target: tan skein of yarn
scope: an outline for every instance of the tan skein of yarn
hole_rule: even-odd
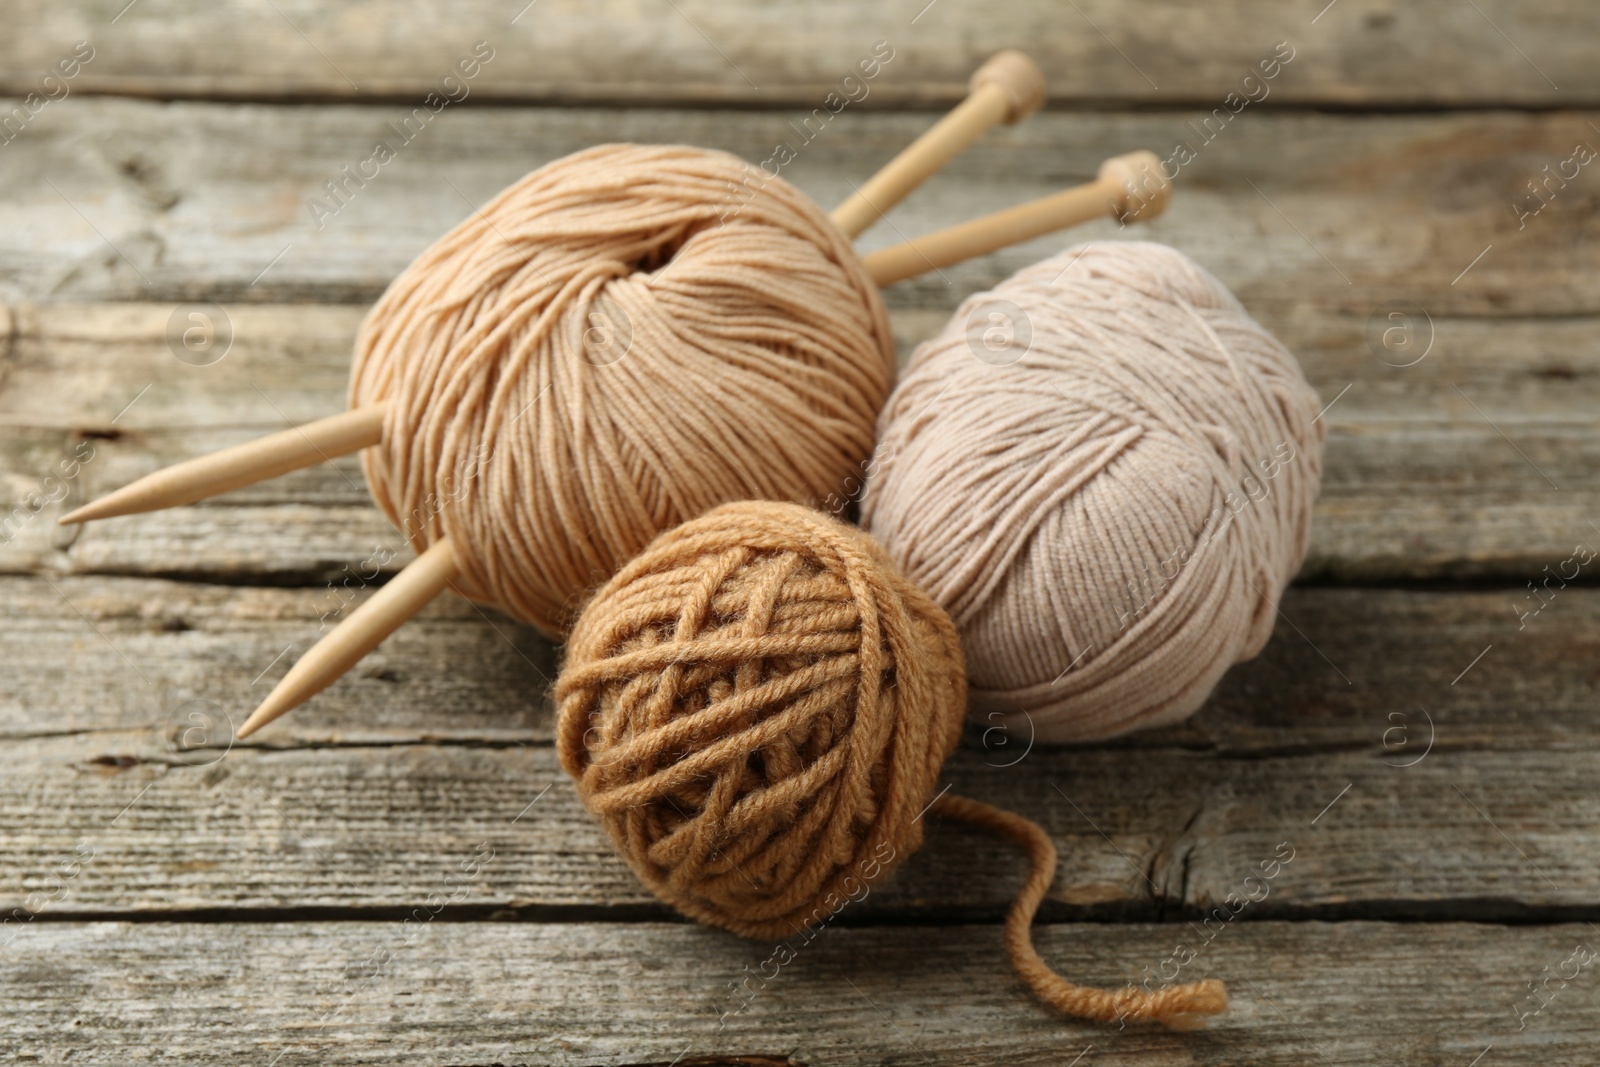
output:
[[[1049,969],[1031,944],[1031,920],[1055,874],[1056,854],[1048,836],[1030,820],[967,798],[934,794],[942,766],[959,741],[966,702],[965,674],[955,628],[946,614],[892,565],[883,549],[858,528],[792,503],[742,502],[723,505],[660,536],[590,599],[572,630],[557,688],[559,755],[583,799],[634,871],[661,899],[691,917],[747,936],[780,939],[799,935],[833,914],[829,904],[881,879],[922,844],[922,814],[927,810],[1006,836],[1028,852],[1033,868],[1006,922],[1005,943],[1016,971],[1039,997],[1062,1012],[1104,1022],[1151,1020],[1186,1029],[1226,1007],[1222,984],[1211,980],[1150,993],[1134,987],[1112,992],[1076,986]]]
[[[661,531],[725,501],[747,498],[814,501],[835,493],[871,453],[877,414],[892,384],[894,349],[882,300],[848,241],[812,201],[780,179],[766,179],[752,196],[748,165],[727,153],[679,146],[606,145],[556,160],[510,187],[415,259],[371,310],[356,341],[350,396],[351,407],[391,400],[382,444],[362,454],[372,496],[419,551],[448,535],[461,573],[458,590],[557,635],[564,630],[581,594],[616,571]]]
[[[880,441],[863,496],[862,521],[901,568],[951,614],[963,638],[974,717],[1050,742],[1090,741],[1181,720],[1199,708],[1229,665],[1256,655],[1270,637],[1282,591],[1299,568],[1308,546],[1325,434],[1316,398],[1291,354],[1250,317],[1221,282],[1176,250],[1150,243],[1104,242],[1071,248],[966,301],[940,336],[918,347],[880,418]]]

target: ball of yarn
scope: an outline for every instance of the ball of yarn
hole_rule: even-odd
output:
[[[690,917],[749,936],[784,940],[824,924],[919,848],[928,811],[1010,839],[1029,855],[1032,869],[1006,919],[1004,942],[1017,973],[1037,996],[1060,1011],[1108,1022],[1147,1020],[1189,1029],[1226,1007],[1226,990],[1214,979],[1154,991],[1133,987],[1111,992],[1074,985],[1050,969],[1031,944],[1030,924],[1056,872],[1056,851],[1047,834],[1022,816],[935,788],[944,762],[959,742],[965,707],[965,677],[955,628],[943,611],[895,569],[881,548],[859,528],[790,503],[746,502],[723,505],[661,536],[594,595],[572,629],[557,690],[559,759],[623,857],[657,896]]]
[[[1325,433],[1315,396],[1290,353],[1253,319],[1219,281],[1178,251],[1156,244],[1111,242],[1079,246],[1022,271],[993,291],[970,297],[941,335],[919,347],[880,419],[881,439],[863,497],[862,521],[906,572],[951,614],[963,637],[974,716],[1055,742],[1094,740],[1184,719],[1200,706],[1229,665],[1257,654],[1271,633],[1281,592],[1299,568],[1307,548]]]
[[[957,635],[945,614],[891,566],[880,548],[858,529],[791,503],[726,504],[661,536],[596,594],[571,632],[557,694],[560,759],[623,856],[657,896],[693,918],[750,936],[788,937],[828,914],[824,901],[858,893],[915,850],[941,765],[961,738],[965,686]]]
[[[357,340],[350,393],[351,406],[390,400],[382,444],[362,457],[373,498],[419,550],[448,535],[461,572],[460,591],[556,635],[565,629],[578,597],[644,548],[656,534],[725,501],[747,498],[812,501],[838,491],[870,454],[878,412],[892,383],[894,350],[881,299],[846,238],[813,202],[779,178],[754,182],[750,167],[727,153],[675,146],[607,145],[556,160],[510,187],[417,258],[370,311]]]

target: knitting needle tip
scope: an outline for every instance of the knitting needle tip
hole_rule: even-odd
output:
[[[58,518],[57,525],[70,525],[82,523],[109,516],[103,513],[102,505],[111,499],[109,496],[78,508]]]
[[[381,443],[388,401],[381,402],[315,421],[207,455],[196,457],[154,472],[61,517],[57,522],[66,525],[162,509],[191,503]]]
[[[236,737],[242,739],[247,737],[293,708],[299,702],[283,694],[281,685],[273,691],[253,712],[237,732]]]
[[[449,538],[441,538],[381,588],[300,658],[238,730],[237,738],[245,738],[327,688],[449,585],[459,572]]]

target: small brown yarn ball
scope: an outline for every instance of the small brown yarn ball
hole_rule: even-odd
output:
[[[557,690],[559,755],[584,800],[638,876],[664,901],[692,918],[748,936],[785,938],[828,918],[829,902],[859,893],[920,847],[923,819],[943,763],[959,741],[967,696],[957,632],[944,612],[898,572],[881,549],[860,529],[791,503],[744,502],[724,505],[659,537],[594,595],[572,629]]]
[[[460,568],[459,590],[554,635],[564,631],[583,593],[608,577],[660,533],[725,501],[753,498],[810,502],[838,494],[871,454],[877,414],[892,384],[895,351],[881,298],[846,237],[807,196],[726,153],[682,146],[602,145],[552,162],[510,187],[419,256],[391,285],[362,325],[353,359],[351,406],[389,400],[383,443],[362,455],[373,498],[419,551],[448,536]]]

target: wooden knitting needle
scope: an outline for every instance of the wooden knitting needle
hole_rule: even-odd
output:
[[[1107,216],[1127,221],[1146,221],[1162,214],[1170,199],[1171,183],[1162,175],[1160,160],[1153,153],[1141,150],[1108,159],[1100,166],[1097,180],[1044,198],[965,222],[864,256],[863,263],[869,275],[881,287],[1067,227]]]
[[[300,658],[241,727],[236,735],[242,739],[328,687],[448,586],[458,574],[458,566],[448,538],[439,539]]]
[[[996,54],[974,73],[969,83],[969,94],[961,103],[908,146],[832,212],[831,219],[850,238],[859,235],[990,128],[1000,123],[1015,124],[1038,109],[1046,98],[1044,77],[1032,60],[1020,51],[1006,50]]]
[[[58,523],[71,524],[188,504],[380,443],[388,405],[385,401],[300,426],[159,470],[59,518]]]
[[[182,505],[379,444],[388,401],[379,402],[181,463],[154,473],[60,519],[62,523],[76,523]],[[325,689],[444,589],[459,573],[450,541],[443,537],[380,589],[295,664],[238,731],[241,739]]]

